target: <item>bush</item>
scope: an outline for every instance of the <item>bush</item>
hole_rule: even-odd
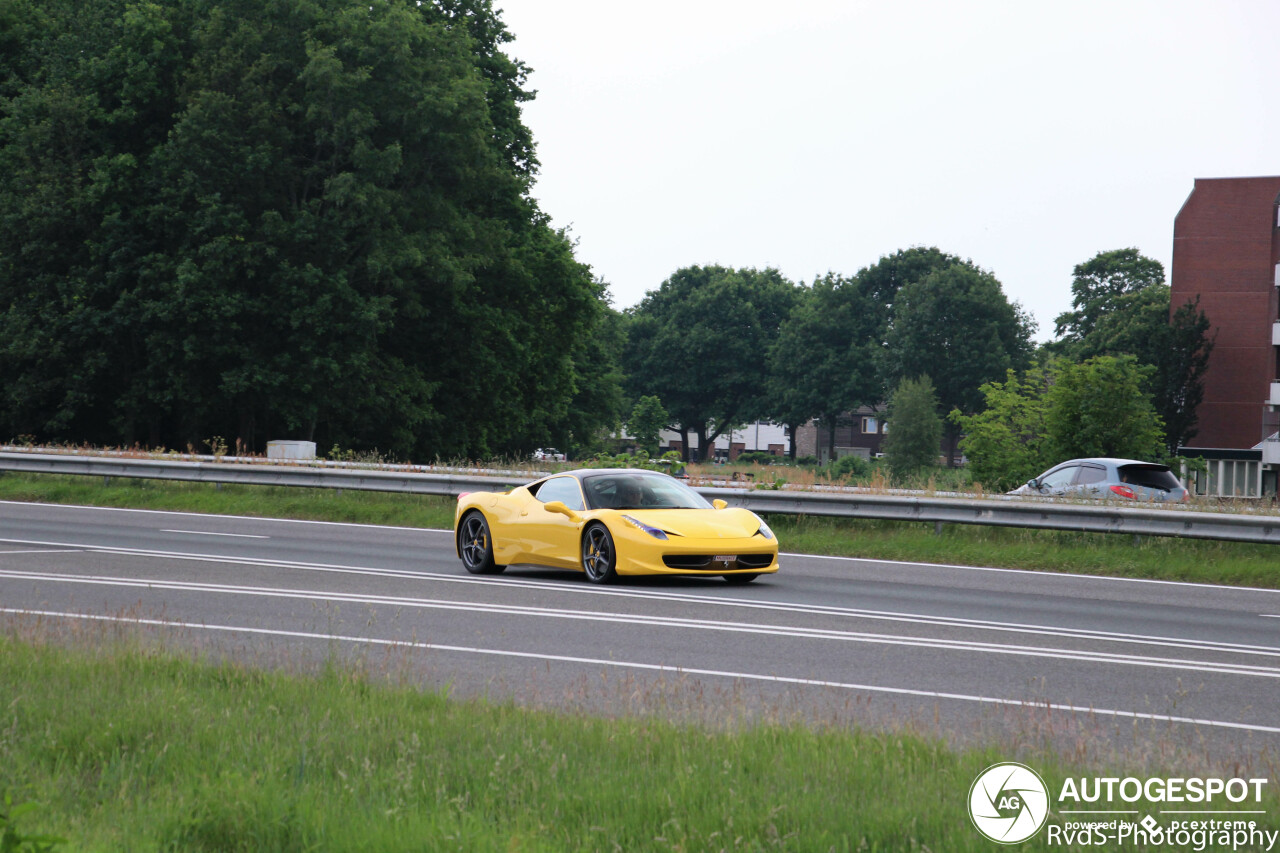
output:
[[[736,461],[740,463],[751,463],[765,465],[769,465],[776,464],[780,458],[767,451],[747,451],[742,453],[738,456]]]
[[[869,476],[874,468],[871,462],[858,455],[846,455],[828,464],[826,472],[831,479],[845,479],[852,478],[857,479]]]
[[[601,468],[634,468],[661,471],[676,476],[684,473],[685,465],[678,451],[667,451],[658,459],[652,459],[647,451],[640,449],[633,454],[621,453],[615,455],[607,454],[598,455],[589,461],[588,467]]]

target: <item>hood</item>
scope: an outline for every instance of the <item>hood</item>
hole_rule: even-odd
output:
[[[618,511],[620,515],[628,515],[646,524],[683,538],[724,539],[734,539],[751,537],[759,530],[761,522],[751,511],[740,508],[727,508],[722,510],[690,509],[643,510]]]

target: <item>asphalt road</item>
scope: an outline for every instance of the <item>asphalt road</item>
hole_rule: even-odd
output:
[[[607,588],[591,586],[578,574],[514,567],[494,578],[468,576],[453,551],[451,532],[0,502],[0,625],[84,630],[135,630],[176,645],[268,663],[310,666],[334,655],[458,694],[610,713],[636,712],[710,721],[792,719],[880,728],[911,727],[959,742],[996,740],[1011,750],[1049,742],[1078,754],[1096,751],[1193,755],[1216,764],[1276,755],[1280,741],[1280,591],[785,554],[780,572],[742,588],[716,578],[638,579]]]

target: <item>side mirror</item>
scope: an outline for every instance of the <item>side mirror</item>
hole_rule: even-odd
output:
[[[1040,482],[1038,478],[1032,478],[1027,482],[1027,486],[1031,488],[1038,491],[1041,487]]]
[[[718,499],[714,499],[712,503],[715,509],[720,510],[724,509],[728,506],[727,502],[722,499],[716,498]]]
[[[562,501],[552,501],[544,505],[544,509],[548,512],[564,515],[571,521],[576,523],[581,520],[579,515],[575,511],[570,509]]]

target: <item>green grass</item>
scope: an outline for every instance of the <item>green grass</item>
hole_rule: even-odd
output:
[[[1070,533],[950,524],[939,535],[931,524],[773,515],[769,520],[786,552],[1057,571],[1111,576],[1188,581],[1272,588],[1280,587],[1280,553],[1274,546],[1158,537]],[[453,499],[345,490],[239,486],[112,478],[105,484],[101,478],[9,473],[0,477],[0,500],[48,502],[436,528],[451,527],[455,503]]]
[[[182,658],[128,638],[82,637],[70,645],[24,637],[0,636],[0,684],[7,685],[0,723],[0,790],[40,806],[23,817],[22,831],[66,837],[75,850],[308,851],[882,850],[991,851],[971,827],[964,804],[972,779],[994,761],[1019,759],[1032,764],[1055,792],[1066,775],[1084,773],[1051,756],[953,748],[912,734],[768,724],[719,727],[675,724],[652,714],[611,719],[454,699],[405,684],[404,667],[394,664],[379,672],[332,665],[311,676]],[[1022,849],[1046,849],[1044,833]]]

